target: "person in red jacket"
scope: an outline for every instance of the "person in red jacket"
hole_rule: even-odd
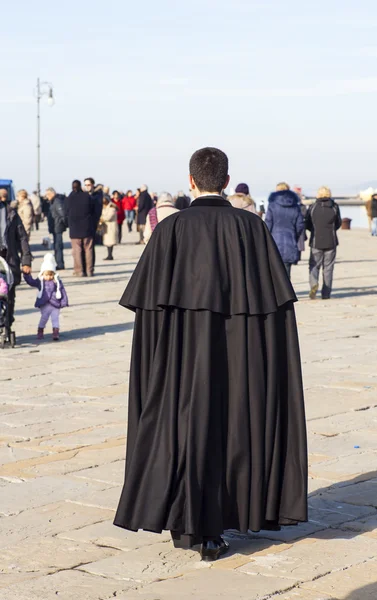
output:
[[[133,223],[135,219],[136,198],[133,195],[132,191],[129,189],[123,199],[122,203],[128,227],[129,232],[131,232]]]
[[[114,191],[112,195],[112,200],[115,205],[116,205],[117,211],[118,234],[119,245],[121,243],[122,235],[122,226],[125,219],[125,213],[123,205],[123,200],[119,192],[118,191]]]

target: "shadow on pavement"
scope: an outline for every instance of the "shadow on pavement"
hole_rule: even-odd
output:
[[[377,295],[377,287],[367,286],[365,287],[359,287],[339,288],[335,288],[331,295],[331,299],[340,298],[366,296],[373,295]],[[309,291],[296,291],[296,295],[301,298],[309,295]],[[321,300],[321,294],[319,289],[316,300]]]
[[[295,526],[282,527],[280,532],[262,531],[257,533],[239,534],[235,531],[228,531],[231,545],[231,554],[238,553],[248,555],[252,554],[252,546],[258,538],[270,540],[272,546],[282,542],[293,543],[304,538],[315,538],[319,535],[323,541],[327,536],[331,539],[351,539],[367,532],[375,530],[375,522],[372,518],[369,524],[365,522],[369,518],[377,515],[377,495],[375,502],[371,504],[370,497],[365,499],[365,504],[362,504],[362,499],[368,485],[377,489],[377,470],[357,476],[349,481],[338,482],[312,492],[308,497],[309,515],[309,523],[300,523]],[[350,487],[359,498],[359,502],[342,500],[343,492]],[[345,525],[349,526],[355,521],[364,523],[354,528],[340,529]],[[360,600],[362,596],[351,595],[349,600]],[[361,515],[361,509],[368,509],[367,513]],[[318,529],[310,532],[310,526]],[[356,514],[350,514],[353,509]]]
[[[358,589],[351,593],[351,594],[346,596],[345,600],[375,600],[377,597],[377,582]],[[336,600],[336,598],[333,599]],[[377,579],[377,574],[376,577]]]
[[[109,334],[132,330],[134,326],[133,322],[128,323],[122,323],[110,325],[80,328],[72,330],[62,330],[61,332],[59,344],[70,341],[70,340],[91,338]],[[36,334],[24,336],[17,336],[17,346],[28,345],[38,346],[43,344],[50,343],[52,333],[47,327],[45,331],[45,339],[38,343],[36,339]]]

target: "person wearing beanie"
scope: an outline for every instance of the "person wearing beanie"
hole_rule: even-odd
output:
[[[53,334],[52,339],[58,342],[60,330],[59,324],[60,310],[68,305],[68,299],[66,291],[62,282],[56,272],[57,268],[55,259],[53,255],[50,253],[45,255],[43,261],[38,278],[34,279],[31,274],[24,274],[25,281],[29,286],[37,288],[38,292],[35,307],[40,309],[41,316],[38,328],[37,339],[41,341],[44,337],[44,329],[50,317],[52,322],[53,330]]]
[[[233,207],[241,209],[246,210],[255,214],[256,214],[256,206],[255,201],[251,198],[248,185],[244,183],[241,183],[236,186],[235,194],[229,197],[228,199],[231,203]]]

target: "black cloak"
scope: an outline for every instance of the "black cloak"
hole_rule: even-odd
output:
[[[155,531],[172,530],[197,536],[217,536],[227,529],[258,531],[278,524],[288,525],[307,520],[307,445],[299,348],[293,303],[296,297],[275,244],[262,220],[248,211],[233,208],[229,202],[218,196],[205,196],[194,201],[188,209],[170,216],[158,225],[119,303],[136,312],[130,379],[127,454],[125,481],[114,524],[127,529]]]

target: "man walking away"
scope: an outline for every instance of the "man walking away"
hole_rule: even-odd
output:
[[[42,216],[42,204],[40,196],[39,196],[37,191],[33,191],[33,192],[30,196],[30,200],[32,204],[34,213],[34,225],[36,230],[38,231],[39,229],[39,223],[41,222]]]
[[[142,185],[140,189],[140,193],[138,201],[137,225],[138,229],[140,238],[138,244],[145,244],[144,238],[144,234],[147,216],[149,212],[153,206],[153,202],[148,192],[148,188],[146,185]]]
[[[96,187],[95,184],[95,180],[90,177],[84,180],[84,186],[87,193],[89,193],[94,205],[93,221],[92,225],[93,233],[92,232],[93,240],[93,261],[92,259],[93,266],[93,270],[95,265],[95,238],[98,226],[101,218],[103,206],[103,187],[100,185]]]
[[[187,210],[178,211],[158,223],[122,297],[120,304],[136,312],[132,352],[125,482],[114,523],[118,526],[134,531],[142,529],[158,533],[170,529],[175,547],[188,548],[200,543],[202,560],[216,560],[228,551],[230,545],[221,537],[225,529],[236,529],[242,532],[275,529],[307,520],[307,456],[305,418],[298,339],[293,302],[296,298],[275,245],[263,220],[248,211],[235,209],[221,194],[229,182],[227,155],[217,148],[204,148],[194,153],[190,161],[190,181],[195,199]]]
[[[93,258],[93,225],[95,217],[95,205],[90,195],[82,190],[80,181],[75,180],[72,185],[72,191],[67,200],[67,210],[68,222],[72,247],[72,252],[74,263],[74,276],[93,276],[94,271]]]
[[[45,195],[50,205],[50,209],[48,213],[48,226],[49,232],[53,237],[55,259],[57,266],[57,270],[65,270],[64,257],[64,250],[63,233],[66,231],[68,223],[66,205],[66,199],[65,195],[57,194],[54,188],[51,187],[46,190]]]
[[[184,210],[188,208],[190,206],[191,200],[188,196],[186,196],[182,190],[178,192],[177,197],[175,204],[175,207],[179,210]]]
[[[322,187],[318,190],[316,202],[310,206],[306,218],[306,228],[311,232],[310,241],[311,252],[309,264],[310,278],[310,291],[309,295],[310,299],[315,300],[318,289],[320,268],[322,268],[323,272],[323,276],[322,299],[326,300],[330,299],[332,288],[333,274],[336,256],[336,249],[339,242],[336,232],[341,226],[341,216],[339,207],[331,197],[331,190],[327,187]]]
[[[371,225],[371,232],[372,236],[377,236],[377,194],[373,194],[372,198],[371,199],[371,220],[372,218]]]

